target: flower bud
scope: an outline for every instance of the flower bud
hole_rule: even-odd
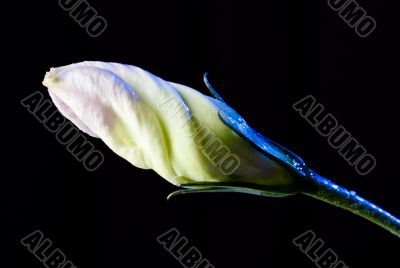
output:
[[[244,120],[222,101],[205,95],[187,86],[165,81],[138,67],[114,63],[94,62],[83,62],[52,69],[46,74],[43,84],[47,87],[54,103],[63,115],[90,136],[102,139],[111,150],[137,167],[145,169],[152,169],[168,181],[176,185],[188,184],[199,185],[222,185],[246,189],[258,189],[271,192],[271,195],[284,195],[299,192],[297,173],[293,171],[292,159],[284,149],[255,133],[249,132]],[[258,138],[265,148],[261,150],[248,141],[251,135]]]

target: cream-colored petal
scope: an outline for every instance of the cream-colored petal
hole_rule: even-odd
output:
[[[222,122],[218,116],[218,110],[222,107],[218,101],[188,87],[166,81],[138,67],[115,63],[93,62],[84,62],[53,69],[46,76],[44,83],[55,96],[69,107],[63,111],[68,118],[69,110],[76,118],[69,116],[69,118],[86,132],[94,134],[100,138],[115,152],[129,161],[134,165],[143,168],[150,168],[172,183],[176,184],[188,182],[247,182],[265,185],[288,184],[294,179],[280,164],[270,159],[257,151]],[[216,163],[210,144],[224,147],[241,163],[230,174],[221,170],[221,162]],[[207,146],[201,146],[200,141],[205,132],[211,139]]]

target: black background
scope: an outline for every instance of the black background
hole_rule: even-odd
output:
[[[398,262],[399,239],[377,226],[350,213],[302,195],[279,199],[233,194],[207,194],[179,197],[168,202],[165,197],[176,189],[152,171],[137,169],[110,151],[100,140],[90,139],[105,156],[105,163],[96,172],[88,172],[19,102],[37,89],[46,92],[41,82],[48,68],[86,60],[114,61],[139,66],[167,80],[182,83],[208,94],[202,82],[202,74],[207,70],[214,86],[229,104],[239,112],[255,129],[299,154],[312,169],[369,199],[400,217],[398,190],[398,108],[397,97],[399,74],[398,10],[392,1],[358,1],[378,23],[375,33],[362,39],[323,1],[125,1],[90,1],[90,4],[108,21],[108,28],[100,37],[92,38],[54,1],[27,1],[3,6],[3,59],[2,118],[1,221],[1,267],[45,267],[20,244],[19,240],[38,228],[79,267],[183,267],[157,243],[156,237],[174,226],[217,267],[317,267],[292,244],[292,239],[310,228],[351,267],[395,267]],[[358,139],[377,160],[377,165],[372,173],[362,177],[303,119],[292,108],[292,104],[308,94],[312,94]]]

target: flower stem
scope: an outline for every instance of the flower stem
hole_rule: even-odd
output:
[[[310,180],[307,180],[307,185],[303,193],[307,195],[344,209],[348,210],[384,228],[400,238],[400,220],[372,203],[359,196],[353,191],[349,191],[346,189],[337,185],[331,181],[311,171]]]

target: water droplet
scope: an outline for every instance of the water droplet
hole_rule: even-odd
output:
[[[358,196],[356,197],[359,201],[364,202],[365,200],[364,199]]]

